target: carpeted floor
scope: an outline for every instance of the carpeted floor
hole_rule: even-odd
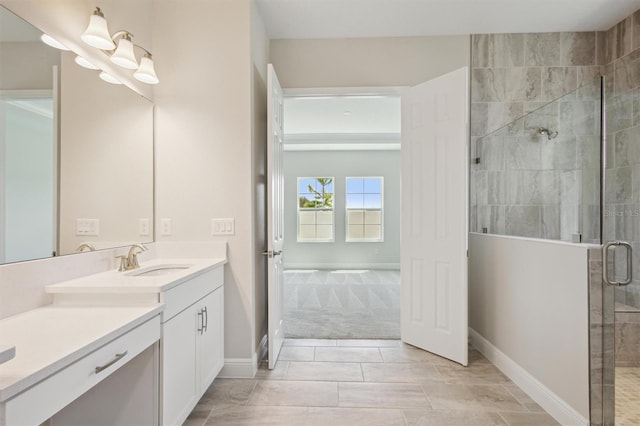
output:
[[[289,270],[285,272],[285,316],[284,329],[286,338],[363,339],[400,339],[400,270],[360,270],[340,271],[318,270],[313,271]]]

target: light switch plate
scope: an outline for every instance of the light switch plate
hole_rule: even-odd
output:
[[[99,219],[87,218],[76,218],[76,235],[81,236],[99,236]]]
[[[222,219],[211,219],[211,235],[235,235],[235,222],[233,218],[226,218]]]

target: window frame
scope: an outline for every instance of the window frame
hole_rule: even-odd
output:
[[[315,176],[311,177],[296,177],[296,217],[297,221],[296,230],[296,243],[334,243],[336,239],[335,206],[336,194],[336,179],[332,176]],[[301,195],[300,190],[300,181],[305,180],[314,180],[321,178],[332,179],[333,190],[332,194],[333,204],[330,209],[331,213],[331,239],[321,239],[317,238],[313,239],[301,239],[301,220],[300,213],[305,210],[300,206],[300,199]],[[328,211],[328,208],[323,209],[319,209],[307,209],[306,211]],[[317,229],[318,223],[316,214],[315,220],[316,234],[317,236]]]
[[[384,176],[367,176],[345,176],[345,192],[344,196],[345,204],[344,208],[345,212],[345,218],[344,235],[345,243],[384,243]],[[372,194],[380,194],[380,224],[379,222],[380,230],[380,239],[362,238],[349,238],[349,219],[348,196],[354,193],[349,193],[348,188],[348,179],[380,179],[380,193],[370,193]],[[364,213],[363,216],[363,224],[362,222],[363,229],[366,224],[364,220]],[[366,207],[362,207],[363,212],[367,211]],[[367,194],[366,192],[362,192],[363,196]],[[369,209],[372,210],[379,210],[377,209]]]

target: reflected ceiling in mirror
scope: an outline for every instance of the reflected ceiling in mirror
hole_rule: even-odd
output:
[[[85,250],[108,248],[153,240],[153,104],[124,86],[110,85],[97,78],[96,72],[82,68],[75,63],[75,53],[55,50],[40,41],[41,32],[0,6],[0,154],[0,263],[35,259]]]

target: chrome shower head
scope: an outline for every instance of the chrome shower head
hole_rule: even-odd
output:
[[[537,133],[540,135],[545,135],[549,141],[550,140],[554,139],[558,136],[558,132],[556,131],[550,131],[549,129],[545,128],[538,128]]]

